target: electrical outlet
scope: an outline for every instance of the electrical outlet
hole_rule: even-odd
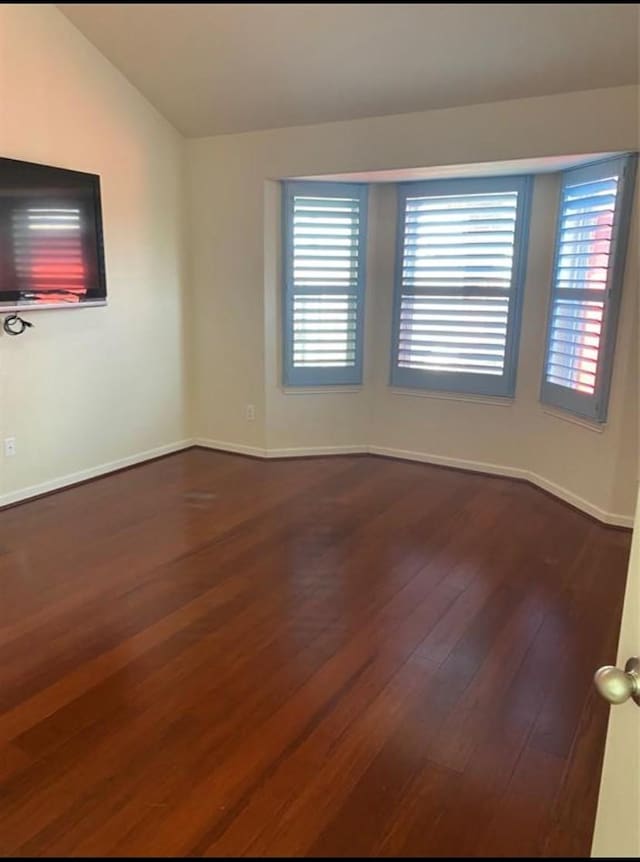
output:
[[[16,452],[16,437],[9,437],[4,439],[4,451],[5,457],[11,457],[15,456]]]
[[[255,406],[252,404],[247,404],[246,407],[246,417],[247,421],[255,421]]]

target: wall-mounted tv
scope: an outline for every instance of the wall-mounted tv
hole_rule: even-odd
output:
[[[0,312],[42,308],[73,308],[106,304],[106,288],[99,179],[96,175],[8,159],[0,158]]]

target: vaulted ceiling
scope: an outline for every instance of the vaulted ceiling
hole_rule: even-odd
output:
[[[191,137],[381,115],[634,83],[638,77],[638,6],[634,4],[265,4],[167,3],[79,4],[58,4],[62,11],[180,131]]]

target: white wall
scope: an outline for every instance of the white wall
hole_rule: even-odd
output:
[[[184,142],[178,134],[53,5],[0,5],[0,155],[101,174],[109,307],[61,311],[39,311],[26,315],[36,327],[17,339],[0,335],[0,437],[17,436],[17,456],[0,459],[0,503],[73,475],[173,444],[186,436],[182,250],[182,193]]]
[[[630,518],[635,503],[637,398],[632,385],[637,267],[632,250],[627,276],[609,422],[602,432],[595,431],[545,413],[537,402],[551,263],[552,234],[556,203],[555,179],[539,179],[536,184],[517,398],[511,407],[396,394],[387,387],[394,207],[391,190],[373,193],[371,213],[365,385],[355,391],[291,394],[280,387],[279,292],[279,206],[276,180],[283,177],[471,163],[636,149],[638,145],[637,88],[624,87],[403,115],[200,139],[188,142],[192,277],[195,308],[195,428],[198,438],[255,450],[285,450],[374,446],[455,461],[466,460],[540,476],[547,487],[561,486],[567,497],[597,513]],[[245,421],[245,405],[256,404],[256,422]]]

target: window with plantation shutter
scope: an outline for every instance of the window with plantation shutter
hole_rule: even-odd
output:
[[[415,183],[399,186],[398,234],[391,383],[400,386],[498,396],[512,396],[515,386],[521,297],[524,279],[530,188],[529,177],[501,177]]]
[[[635,157],[625,156],[566,171],[563,175],[557,227],[555,260],[547,328],[547,342],[541,395],[542,401],[599,422],[606,420],[619,303],[623,276],[635,171]]]
[[[352,184],[288,181],[283,184],[284,288],[283,356],[284,360],[284,384],[296,386],[359,384],[362,378],[362,349],[367,201],[367,186]]]

